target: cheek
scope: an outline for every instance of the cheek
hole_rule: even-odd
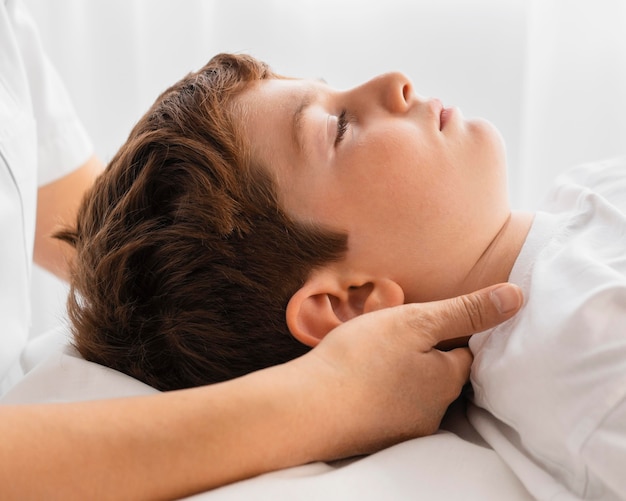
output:
[[[377,184],[382,184],[387,187],[400,186],[404,183],[421,175],[429,170],[428,165],[437,155],[435,142],[413,125],[380,127],[368,133],[363,133],[359,139],[350,148],[346,155],[347,159],[348,170],[361,174],[367,178],[366,182],[360,184],[370,184],[375,189]],[[351,175],[350,171],[345,175]]]
[[[341,187],[337,202],[344,205],[346,211],[351,204],[353,211],[366,212],[373,226],[377,224],[384,229],[405,223],[406,219],[429,209],[435,209],[440,201],[442,189],[446,190],[445,167],[448,161],[438,141],[432,139],[428,141],[414,128],[406,128],[399,130],[379,130],[375,136],[363,137],[360,141],[356,142],[349,158],[337,172],[337,186]]]

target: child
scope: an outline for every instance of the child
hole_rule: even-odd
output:
[[[511,212],[506,195],[505,157],[501,137],[488,122],[464,119],[460,111],[418,96],[404,75],[389,73],[348,91],[335,91],[323,83],[282,78],[248,56],[221,55],[162,94],[134,129],[81,208],[76,229],[60,234],[79,251],[69,306],[78,349],[85,358],[116,368],[164,390],[222,380],[293,358],[318,343],[330,329],[359,314],[408,302],[420,302],[450,297],[510,279],[522,285],[529,300],[525,316],[504,325],[498,337],[483,333],[470,343],[476,357],[473,372],[476,405],[491,411],[485,418],[478,409],[472,419],[495,449],[509,451],[510,463],[520,477],[537,466],[546,481],[530,484],[538,497],[625,495],[626,487],[617,470],[625,455],[623,422],[625,390],[626,335],[625,180],[617,165],[598,170],[586,168],[555,195],[554,215]],[[614,457],[602,465],[606,430],[601,423],[617,423],[622,446],[609,449]],[[581,187],[580,176],[599,192]],[[616,189],[604,179],[619,179]]]

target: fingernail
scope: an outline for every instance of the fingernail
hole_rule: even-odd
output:
[[[493,302],[501,314],[505,314],[517,309],[520,304],[520,296],[516,289],[512,286],[504,285],[493,290],[490,295]]]

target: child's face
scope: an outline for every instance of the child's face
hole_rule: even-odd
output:
[[[417,95],[408,79],[400,74],[386,74],[347,91],[338,91],[321,82],[306,80],[268,80],[257,83],[241,95],[238,101],[244,114],[244,133],[251,144],[253,156],[275,176],[282,205],[294,219],[315,222],[349,234],[349,249],[342,270],[365,279],[367,275],[390,278],[402,286],[407,301],[424,301],[456,294],[463,279],[493,239],[510,214],[506,193],[505,160],[501,138],[493,126],[482,120],[466,120],[458,109],[443,109],[440,102]]]

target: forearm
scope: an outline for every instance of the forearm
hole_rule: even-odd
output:
[[[46,498],[73,499],[107,498],[116,499],[147,499],[180,497],[269,471],[325,457],[329,442],[313,434],[321,428],[312,422],[310,427],[304,420],[313,419],[314,409],[306,408],[306,385],[297,381],[299,372],[286,365],[223,384],[153,396],[117,400],[31,406],[0,406],[0,434],[3,438],[0,447],[0,480],[4,499]]]
[[[34,250],[34,261],[41,266],[60,278],[67,280],[69,272],[68,264],[73,257],[74,250],[67,244],[52,237],[53,233],[63,225],[74,224],[77,210],[84,194],[92,185],[96,177],[102,172],[103,166],[100,160],[93,155],[85,164],[69,174],[51,183],[41,187],[38,191],[37,216]]]

